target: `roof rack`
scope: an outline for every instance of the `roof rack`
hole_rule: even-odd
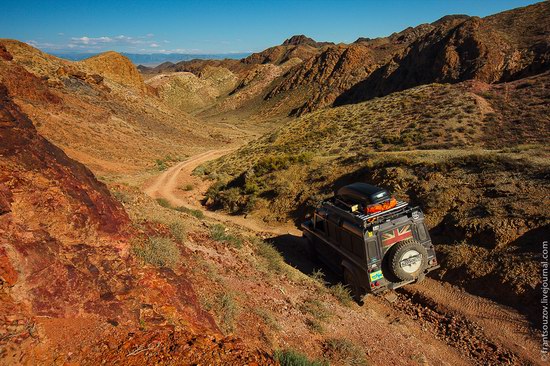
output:
[[[351,211],[351,206],[340,200],[336,200],[341,204],[345,204],[344,205],[350,208],[350,211],[343,209],[331,201],[328,200],[324,202],[322,206],[330,211],[332,211],[339,215],[346,217],[350,220],[356,224],[361,227],[366,227],[373,224],[377,222],[382,218],[390,214],[398,213],[408,207],[408,203],[403,201],[398,201],[395,207],[390,209],[370,214],[365,214],[361,212],[355,212]]]

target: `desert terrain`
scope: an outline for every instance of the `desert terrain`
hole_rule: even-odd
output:
[[[136,364],[205,365],[541,365],[541,278],[542,244],[550,235],[550,149],[550,2],[544,2],[485,17],[449,16],[377,39],[359,38],[351,44],[320,42],[299,34],[277,45],[239,60],[195,60],[139,67],[117,52],[107,52],[78,62],[57,58],[18,40],[0,39],[0,363],[8,365]],[[441,267],[422,282],[355,302],[344,280],[308,255],[298,226],[312,209],[342,186],[359,180],[386,187],[398,198],[422,207]]]

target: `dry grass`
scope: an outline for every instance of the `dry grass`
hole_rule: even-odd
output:
[[[324,343],[325,355],[334,361],[336,361],[341,364],[352,366],[367,366],[368,364],[365,353],[360,347],[348,339],[340,338],[329,338]]]
[[[352,305],[354,301],[351,295],[350,289],[346,286],[340,283],[337,283],[329,288],[330,293],[336,298],[338,299],[341,304],[346,306],[350,306]]]
[[[181,254],[178,247],[171,239],[157,236],[149,237],[145,240],[139,242],[135,242],[132,247],[133,253],[144,262],[159,267],[167,267],[172,268],[178,265],[181,261]]]
[[[235,329],[236,319],[238,315],[239,309],[236,299],[236,294],[229,290],[222,290],[209,297],[205,297],[201,298],[202,305],[205,309],[214,313],[217,319],[217,322],[224,333],[227,334],[232,333]]]

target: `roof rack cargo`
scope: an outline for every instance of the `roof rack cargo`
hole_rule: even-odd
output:
[[[380,219],[384,219],[391,215],[401,213],[407,208],[409,207],[407,202],[402,201],[398,201],[395,207],[387,210],[370,214],[366,214],[358,211],[353,211],[352,206],[344,202],[337,198],[334,198],[335,203],[331,200],[324,201],[322,206],[328,210],[347,218],[359,226],[365,228],[371,225],[378,223]],[[343,203],[349,209],[344,209],[341,207]]]

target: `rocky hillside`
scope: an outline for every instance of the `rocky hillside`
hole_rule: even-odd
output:
[[[91,73],[100,74],[106,78],[124,86],[130,87],[139,92],[144,93],[146,92],[146,88],[140,73],[128,58],[116,52],[110,51],[89,58],[79,62],[84,68],[89,69]]]
[[[136,227],[131,222],[121,203],[113,198],[104,184],[99,182],[88,168],[72,159],[38,133],[29,117],[15,103],[10,93],[19,89],[0,85],[0,229],[0,353],[3,364],[48,364],[57,363],[96,364],[107,359],[116,362],[140,364],[172,359],[200,362],[253,362],[271,365],[271,358],[261,352],[248,350],[236,339],[222,336],[213,318],[201,308],[181,261],[163,270],[141,263],[136,254],[136,244],[158,239],[162,228],[151,226]],[[32,85],[42,86],[37,79],[19,70],[27,78],[29,94],[20,94],[53,103],[60,102],[44,86],[35,90]],[[157,347],[154,353],[145,353],[127,362],[128,354],[145,346],[149,347],[161,341],[166,348]],[[173,247],[172,256],[186,255],[178,247]],[[186,351],[174,355],[173,349],[185,345]],[[5,48],[1,48],[3,60],[10,61]],[[142,332],[146,323],[148,332]]]
[[[222,67],[215,67],[207,66],[202,69],[198,76],[190,72],[180,72],[156,75],[147,80],[147,85],[155,89],[164,102],[178,110],[188,112],[192,112],[202,109],[215,103],[218,98],[225,95],[234,90],[237,85],[238,80],[237,76],[227,69]]]
[[[519,8],[484,18],[472,17],[447,19],[439,24],[431,31],[415,39],[405,51],[394,58],[337,98],[335,105],[353,103],[423,84],[435,82],[455,82],[473,79],[489,83],[494,83],[513,80],[523,77],[540,73],[550,68],[550,27],[546,21],[550,15],[550,2],[542,2],[523,8]]]
[[[261,52],[252,54],[241,61],[246,64],[262,64],[269,63],[277,65],[283,64],[291,59],[296,58],[304,61],[318,54],[323,50],[325,46],[333,46],[335,43],[327,42],[317,42],[310,38],[303,35],[295,35],[285,41],[280,45],[269,48]]]
[[[39,132],[71,156],[98,171],[132,171],[154,167],[156,159],[181,158],[204,146],[214,145],[214,139],[209,135],[217,133],[215,128],[209,131],[199,128],[200,124],[192,117],[168,105],[150,91],[137,70],[125,57],[111,52],[80,62],[69,62],[46,54],[21,42],[9,40],[0,40],[0,79],[23,111],[32,118]]]
[[[403,31],[384,38],[370,39],[361,38],[349,45],[342,44],[324,48],[322,52],[306,60],[300,65],[291,70],[266,96],[267,101],[280,95],[286,95],[290,94],[295,96],[294,100],[300,104],[294,106],[291,110],[291,114],[300,115],[323,107],[330,106],[339,95],[367,77],[382,64],[390,60],[392,56],[404,49],[410,43],[433,28],[433,25],[426,24],[413,28],[409,28]]]
[[[293,66],[275,78],[269,79],[266,86],[254,91],[255,97],[235,107],[249,117],[252,109],[254,116],[264,120],[289,115],[297,116],[322,108],[359,102],[420,85],[432,83],[453,83],[469,80],[476,80],[491,84],[515,80],[547,71],[550,67],[549,38],[550,30],[546,20],[550,15],[550,6],[547,1],[537,4],[482,18],[463,15],[446,16],[430,24],[422,24],[385,37],[373,39],[359,38],[352,44],[335,44],[315,41],[302,35],[292,37],[281,44],[240,60],[205,61],[199,60],[159,66],[147,73],[167,73],[177,71],[188,71],[198,75],[205,66],[222,66],[232,71],[241,80],[247,80],[254,71],[251,66],[265,64]],[[213,105],[208,116],[225,110]]]

